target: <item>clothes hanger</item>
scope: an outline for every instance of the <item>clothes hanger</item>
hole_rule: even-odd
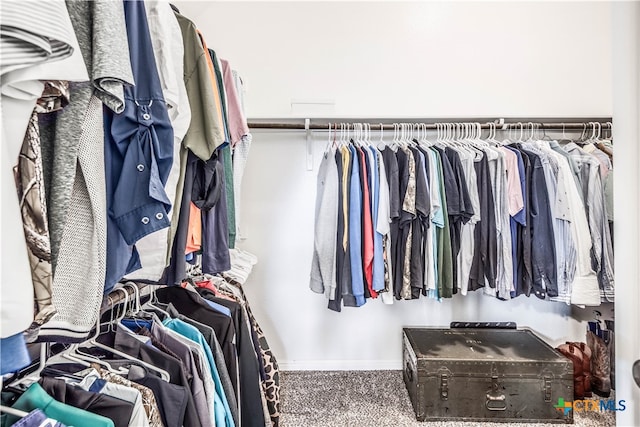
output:
[[[409,124],[410,131],[410,135],[409,140],[412,148],[417,148],[418,144],[419,132],[419,128],[418,123],[413,123]]]
[[[460,148],[464,147],[469,139],[474,130],[471,125],[471,123],[465,122],[461,123],[456,123],[457,133],[456,137],[453,142],[453,145]]]
[[[461,133],[460,138],[456,141],[456,145],[460,150],[464,150],[464,152],[475,155],[475,153],[471,147],[473,144],[473,139],[475,139],[476,133],[476,129],[471,122],[460,123],[461,127]]]
[[[466,142],[475,131],[475,127],[469,122],[465,122],[463,123],[459,123],[458,128],[459,128],[458,137],[454,142],[454,146],[461,148],[465,146]]]
[[[418,138],[420,138],[420,128],[418,127],[418,123],[411,123],[411,134],[410,138],[411,140],[411,144],[414,148],[418,146]]]
[[[457,143],[461,138],[461,133],[462,123],[454,122],[455,123],[451,123],[450,127],[451,131],[449,136],[450,136],[449,140],[447,141],[446,146],[450,147],[456,145]]]
[[[21,418],[23,418],[30,414],[27,413],[27,412],[16,409],[2,405],[0,405],[0,412],[1,412]]]
[[[403,123],[399,123],[398,126],[398,134],[397,143],[399,147],[406,148],[404,142],[404,125]]]
[[[554,141],[550,136],[546,134],[546,131],[543,123],[537,123],[536,126],[538,130],[540,137],[539,135],[539,139],[545,141],[550,141],[548,142]]]
[[[533,143],[534,142],[533,131],[533,123],[531,122],[527,122],[524,126],[524,134],[525,142]]]
[[[358,124],[355,123],[351,124],[346,125],[349,126],[353,126],[353,135],[350,135],[348,139],[350,144],[354,146],[355,147],[361,147],[361,145],[358,139],[358,134],[357,125]]]
[[[508,125],[509,132],[509,136],[510,140],[514,143],[519,143],[517,136],[517,125],[514,123]]]
[[[494,144],[498,146],[501,145],[500,142],[495,139],[495,134],[494,130],[496,127],[495,123],[491,122],[487,122],[489,129],[487,138],[484,140],[486,141]]]
[[[588,124],[587,125],[591,127],[590,131],[591,132],[586,135],[584,140],[582,144],[582,148],[588,152],[591,152],[596,142],[596,123],[594,122],[588,122]]]
[[[355,145],[351,134],[351,126],[353,126],[349,123],[346,123],[346,144],[349,145]]]
[[[407,126],[407,142],[410,147],[415,148],[417,145],[415,139],[416,135],[417,137],[416,124],[414,123],[408,123]]]
[[[448,146],[446,145],[452,145],[455,137],[455,124],[453,123],[445,123],[444,130],[445,128],[444,137],[440,143],[439,147],[444,149]]]
[[[357,140],[361,148],[365,148],[366,146],[365,133],[365,128],[363,123],[357,123]]]
[[[336,140],[337,132],[337,123],[334,123],[333,128],[333,132],[332,147],[336,150],[340,149]]]
[[[136,358],[130,355],[120,351],[98,342],[97,339],[100,334],[100,327],[96,328],[96,334],[87,342],[92,346],[108,351],[108,352],[125,359],[132,361],[160,374],[161,378],[168,382],[170,380],[170,376],[167,371]],[[121,323],[122,318],[124,318],[125,311],[123,310],[123,315],[116,319],[116,325],[123,326],[123,330],[127,330]],[[128,292],[124,291],[126,295],[127,300],[128,298]]]
[[[439,130],[437,139],[434,143],[434,146],[441,147],[443,147],[447,138],[448,130],[448,124],[444,123],[438,123]]]
[[[481,139],[481,124],[478,122],[469,123],[470,131],[470,137],[468,140],[468,146],[477,150],[484,152],[484,149],[491,147],[491,145],[488,141]]]
[[[503,144],[508,144],[515,143],[515,141],[513,137],[513,129],[511,124],[507,124],[505,128],[506,132],[504,134],[504,138]]]
[[[412,139],[413,143],[417,146],[419,142],[422,137],[422,131],[421,127],[419,123],[414,123],[413,126],[414,130],[414,134]]]
[[[583,123],[583,130],[578,140],[574,142],[580,146],[582,146],[586,137],[587,128],[587,124],[585,123]]]
[[[371,135],[371,125],[370,123],[366,123],[365,126],[365,143],[368,148],[371,148],[372,146]]]
[[[125,374],[129,371],[123,368],[114,369],[109,363],[90,354],[83,353],[79,349],[81,344],[73,344],[67,349],[60,353],[60,357],[70,360],[86,367],[91,367],[91,363],[95,363],[103,367],[110,372],[120,375]],[[101,327],[100,316],[97,317],[96,324],[96,331],[99,332]],[[125,300],[128,300],[128,294],[123,289],[117,288],[113,291],[122,292],[125,294]],[[113,315],[114,307],[111,312],[111,318],[109,324],[113,323]],[[113,303],[110,296],[108,296],[109,303],[113,308]]]
[[[72,344],[66,349],[57,355],[58,357],[66,359],[83,366],[91,368],[89,360],[106,368],[111,372],[113,372],[112,367],[105,362],[93,356],[78,351],[79,344],[77,343]],[[110,294],[108,297],[108,304],[112,307],[111,316],[109,324],[113,321],[113,313],[115,309]],[[99,331],[101,326],[100,321],[100,316],[97,317],[96,324],[96,330]],[[113,289],[117,292],[123,291],[120,289]],[[51,364],[55,366],[55,362]],[[121,371],[116,373],[122,373]]]
[[[566,130],[565,125],[566,124],[562,123],[562,134],[561,138],[557,141],[559,144],[566,144],[574,142],[574,140],[566,134]]]
[[[419,139],[419,145],[424,145],[422,146],[430,145],[430,143],[427,138],[428,136],[427,126],[424,122],[420,124],[421,131],[421,135]]]
[[[140,288],[133,282],[127,282],[122,285],[133,289],[134,293],[134,297],[133,310],[130,314],[130,316],[135,323],[139,319],[148,322],[148,321],[155,322],[161,324],[162,322],[156,313],[145,310],[145,306],[142,306],[141,301]],[[163,310],[158,310],[167,317],[171,318],[168,313]],[[141,314],[147,316],[149,317],[142,317]],[[139,324],[139,326],[147,326],[145,325]]]
[[[172,316],[166,311],[161,307],[159,306],[160,302],[157,298],[156,292],[156,288],[154,287],[151,292],[151,298],[143,307],[149,308],[158,311],[164,315],[168,318],[172,318]]]
[[[385,146],[384,137],[384,127],[383,123],[379,123],[380,127],[380,139],[378,147],[381,150],[383,150]]]
[[[342,134],[341,132],[342,142],[342,146],[346,148],[348,148],[350,143],[349,138],[349,124],[347,123],[343,123]]]
[[[493,121],[490,125],[492,130],[492,140],[501,145],[504,145],[505,141],[504,139],[502,142],[497,139],[497,124],[494,122]]]
[[[332,141],[331,134],[332,127],[330,122],[328,125],[328,139],[324,152],[325,155],[329,153],[334,146],[334,141]]]
[[[517,125],[519,128],[518,142],[523,143],[527,142],[524,139],[524,125],[522,122],[518,122]]]
[[[397,133],[398,127],[397,123],[393,123],[393,133],[391,141],[387,143],[387,146],[394,151],[397,151],[398,146],[397,143]]]
[[[403,142],[405,146],[407,149],[412,146],[411,136],[410,132],[412,127],[411,125],[407,123],[402,123],[403,129]]]

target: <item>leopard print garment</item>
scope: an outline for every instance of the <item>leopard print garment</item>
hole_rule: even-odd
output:
[[[240,300],[239,302],[245,306],[250,322],[258,337],[258,341],[264,364],[266,379],[262,382],[263,392],[266,398],[269,412],[273,426],[278,427],[280,418],[280,388],[279,369],[277,361],[272,351],[271,351],[265,335],[251,311],[241,285],[237,282],[227,277],[224,280],[234,289],[229,289],[233,294],[234,297]]]
[[[34,320],[25,333],[26,342],[33,342],[36,338],[40,326],[49,321],[57,311],[52,302],[52,276],[51,256],[44,184],[40,143],[40,137],[37,112],[34,110],[29,122],[17,165],[14,170],[23,224],[24,233],[28,249],[28,253],[35,299],[34,304]]]
[[[149,388],[133,382],[118,375],[112,373],[95,364],[91,366],[98,371],[101,378],[109,382],[133,388],[141,392],[143,407],[148,418],[150,427],[164,427],[157,402],[153,393]]]

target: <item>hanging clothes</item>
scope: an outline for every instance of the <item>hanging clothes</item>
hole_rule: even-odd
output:
[[[146,0],[145,8],[153,49],[162,89],[174,135],[173,150],[173,162],[164,188],[168,198],[173,202],[168,215],[171,220],[171,226],[156,231],[140,239],[136,244],[140,258],[141,268],[126,275],[125,280],[146,280],[155,282],[160,280],[163,272],[168,263],[168,252],[171,242],[170,236],[180,210],[181,199],[175,197],[179,186],[181,189],[184,184],[180,179],[181,164],[180,160],[181,144],[190,124],[191,118],[191,112],[184,79],[184,47],[180,27],[171,7],[166,0]]]
[[[125,88],[125,109],[121,115],[105,112],[105,160],[107,199],[109,213],[107,225],[107,266],[105,292],[109,292],[118,281],[127,274],[141,267],[140,259],[135,244],[139,239],[160,229],[168,227],[171,221],[168,215],[171,203],[164,189],[172,165],[174,137],[162,91],[151,43],[144,2],[125,1],[124,6],[133,74],[137,84]]]
[[[389,305],[393,300],[416,299],[422,295],[438,300],[481,289],[485,295],[506,300],[533,293],[537,298],[582,306],[595,305],[612,298],[613,281],[605,183],[601,177],[610,174],[611,162],[606,153],[589,143],[586,150],[574,143],[562,146],[555,141],[537,140],[532,135],[528,141],[509,141],[439,138],[436,143],[409,138],[404,133],[379,150],[360,139],[331,144],[321,162],[317,184],[315,240],[310,287],[315,293],[325,293],[331,310],[340,311],[342,306],[360,306],[380,294],[383,302]],[[587,251],[592,259],[592,268],[585,263]],[[589,236],[592,245],[586,245],[585,236]]]
[[[43,341],[61,340],[65,341],[82,340],[95,324],[104,291],[107,251],[107,215],[104,162],[95,160],[104,158],[103,106],[119,114],[124,108],[124,86],[134,83],[130,60],[123,5],[109,1],[91,2],[70,2],[66,5],[90,82],[70,83],[69,105],[57,112],[40,116],[41,143],[54,275],[52,290],[52,299],[58,313],[40,329],[38,340]],[[101,62],[100,58],[110,58]]]
[[[2,301],[3,332],[16,332],[2,337],[2,373],[16,372],[30,362],[24,338],[77,344],[48,359],[38,381],[24,393],[3,397],[3,403],[32,412],[23,420],[104,426],[194,426],[279,425],[279,384],[277,363],[240,289],[227,282],[224,292],[212,284],[188,296],[170,290],[167,311],[150,304],[139,318],[140,300],[118,312],[127,315],[105,329],[98,327],[96,340],[85,338],[114,295],[102,296],[117,287],[115,295],[135,284],[118,285],[125,277],[157,284],[163,274],[175,285],[187,279],[186,254],[193,255],[189,272],[226,273],[234,280],[246,277],[257,259],[242,251],[229,252],[236,234],[235,177],[241,177],[250,143],[237,72],[208,49],[192,22],[174,12],[165,0],[140,1],[53,2],[30,12],[31,21],[24,6],[2,5],[2,47],[11,54],[3,63],[2,106],[12,105],[13,126],[2,128],[2,133],[22,145],[20,160],[16,152],[4,175],[15,172],[15,212],[23,227],[11,253],[17,254],[14,273],[26,273],[31,263],[34,285],[11,293],[16,297],[10,308]],[[56,26],[33,24],[46,15],[56,21]],[[235,163],[232,159],[231,144],[242,150]],[[30,41],[43,49],[29,49]]]
[[[88,77],[68,13],[62,0],[36,6],[15,2],[2,4],[0,11],[0,45],[3,53],[2,64],[0,68],[2,98],[0,104],[1,130],[3,144],[2,165],[2,192],[8,196],[3,201],[2,229],[7,233],[3,237],[2,250],[5,255],[4,262],[12,267],[2,269],[2,293],[4,297],[0,312],[3,328],[1,337],[3,346],[15,349],[17,354],[25,354],[24,338],[18,334],[30,327],[34,318],[33,304],[34,288],[25,277],[31,277],[30,256],[35,261],[33,252],[29,252],[25,239],[20,203],[17,197],[13,169],[16,165],[37,100],[42,94],[45,80],[62,80],[87,81]],[[39,325],[49,318],[52,313],[44,311],[36,320]],[[38,193],[46,195],[46,188],[39,187]],[[50,288],[50,278],[45,280],[44,288]],[[43,218],[40,224],[42,228],[49,218]],[[50,253],[50,243],[47,241],[45,251]],[[39,291],[44,304],[48,298]],[[10,341],[4,341],[10,337],[15,337]],[[34,130],[32,122],[31,135]],[[46,206],[46,200],[41,205]]]

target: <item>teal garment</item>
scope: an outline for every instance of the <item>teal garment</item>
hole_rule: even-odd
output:
[[[438,264],[438,298],[452,298],[453,292],[452,262],[451,241],[449,229],[448,210],[447,201],[444,183],[444,176],[441,157],[439,152],[435,151],[434,153],[437,159],[437,171],[439,190],[441,195],[442,205],[442,209],[444,224],[443,228],[438,228],[437,232],[438,238],[438,250],[437,254]]]
[[[211,350],[203,335],[193,326],[179,319],[165,319],[163,323],[167,328],[172,330],[201,346],[206,356],[212,373],[216,394],[214,398],[214,414],[217,427],[235,427],[232,414],[225,394],[223,390],[222,385],[215,361]]]
[[[230,249],[235,248],[236,232],[236,224],[235,201],[233,178],[233,170],[231,150],[230,146],[227,146],[221,149],[222,159],[224,163],[226,193],[227,199],[228,228],[229,234],[228,244]]]
[[[433,233],[432,248],[434,256],[433,257],[435,276],[435,289],[428,291],[429,298],[440,300],[439,288],[440,288],[439,282],[438,253],[438,235],[441,234],[441,230],[445,227],[444,202],[442,198],[440,178],[440,174],[438,172],[438,156],[436,151],[432,149],[428,149],[431,159],[430,167],[435,168],[435,177],[437,184],[437,190],[435,194],[439,204],[439,207],[434,208],[434,213],[431,220],[434,226],[432,227],[430,232]]]
[[[12,407],[15,409],[27,412],[31,412],[35,409],[39,409],[43,411],[47,417],[54,419],[70,427],[72,426],[81,427],[89,426],[94,427],[115,427],[113,421],[107,418],[57,401],[46,392],[38,383],[33,383],[27,390],[15,403]],[[3,421],[3,427],[12,425],[20,419],[14,416],[8,416]]]

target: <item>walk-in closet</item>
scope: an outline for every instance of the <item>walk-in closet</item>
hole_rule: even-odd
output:
[[[2,194],[0,312],[1,426],[317,427],[527,425],[640,426],[640,270],[640,2],[454,1],[317,1],[3,0],[0,6],[0,53]]]

